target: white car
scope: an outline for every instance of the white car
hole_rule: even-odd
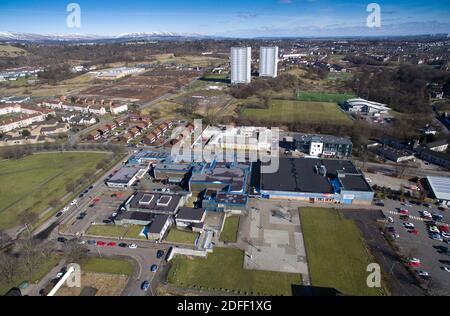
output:
[[[429,229],[430,232],[440,234],[440,233],[439,229],[435,226],[431,226]]]
[[[137,249],[138,248],[136,244],[130,244],[128,247],[131,249]]]
[[[422,216],[426,218],[432,218],[432,214],[428,211],[427,212],[426,210],[422,212]]]
[[[114,213],[112,213],[111,217],[114,218],[118,215],[115,211]]]
[[[57,273],[56,277],[57,279],[61,278],[64,274],[63,272],[58,272],[60,273]]]
[[[442,232],[441,235],[443,238],[450,239],[450,233]]]
[[[450,268],[445,266],[441,268],[443,269],[443,270],[450,273]]]
[[[62,210],[63,213],[67,212],[69,209],[69,207],[64,207]]]
[[[415,225],[412,223],[404,223],[404,227],[408,229],[415,229]]]
[[[429,277],[429,273],[425,271],[419,271],[417,272],[420,277],[425,277],[423,278]]]
[[[373,182],[372,181],[370,178],[366,177],[365,179],[369,184]]]
[[[72,201],[70,205],[72,206],[76,204],[77,204],[77,200],[76,199]]]
[[[393,217],[388,217],[388,222],[390,223],[394,223],[394,221]]]

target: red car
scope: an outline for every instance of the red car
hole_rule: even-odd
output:
[[[419,231],[415,229],[407,231],[412,234],[417,235],[419,234]]]
[[[399,209],[399,214],[406,215],[410,214],[409,213],[409,211],[405,209],[401,209],[400,211]]]
[[[447,226],[438,226],[438,228],[442,234],[442,232],[446,233],[449,233],[449,227]]]
[[[421,263],[419,259],[414,258],[410,258],[409,260],[408,258],[408,265],[411,267],[419,268],[421,267]]]
[[[114,242],[110,242],[106,245],[109,247],[115,247],[116,245],[116,243]]]
[[[97,244],[97,246],[101,246],[102,247],[106,245],[106,242],[100,241],[98,241]]]

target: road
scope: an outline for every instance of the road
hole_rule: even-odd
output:
[[[450,177],[450,171],[439,170],[427,169],[423,169],[410,166],[407,166],[404,173],[405,176],[415,177],[438,176],[445,176]],[[384,164],[380,163],[366,162],[366,168],[373,169],[378,172],[383,173],[396,173],[398,170],[398,166],[394,164],[386,163]],[[361,166],[362,162],[355,159],[354,162],[360,164]],[[406,167],[401,164],[400,167]]]

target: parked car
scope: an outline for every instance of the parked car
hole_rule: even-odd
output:
[[[394,223],[394,221],[393,217],[388,217],[388,222],[390,223]]]
[[[117,245],[116,242],[108,242],[107,245],[109,247],[115,247]]]
[[[443,266],[442,269],[443,270],[446,272],[449,272],[450,274],[450,267]]]
[[[419,231],[415,229],[410,230],[408,232],[412,234],[417,235],[419,234]]]
[[[67,239],[63,237],[59,237],[58,236],[57,241],[63,243],[67,241]]]
[[[411,267],[415,267],[419,268],[421,265],[421,263],[419,259],[415,258],[409,258],[408,261],[408,265]]]
[[[108,224],[112,223],[112,221],[108,219],[106,219],[102,221],[104,224]]]
[[[410,214],[409,213],[409,210],[405,209],[400,209],[399,212],[399,214],[406,215]]]
[[[77,197],[79,198],[83,198],[84,196],[84,194],[82,193]]]
[[[101,246],[102,247],[106,245],[106,242],[102,241],[98,241],[96,244],[97,246]]]
[[[59,212],[54,216],[58,218],[59,217],[64,213],[61,212]]]
[[[443,238],[450,239],[450,234],[445,232],[441,232],[441,235]]]
[[[415,229],[415,225],[414,224],[409,222],[410,223],[405,223],[403,224],[406,229],[410,229],[411,230]]]
[[[154,273],[156,273],[158,269],[158,266],[155,264],[154,264],[150,267],[150,271]]]
[[[135,244],[131,244],[127,247],[129,248],[132,249],[136,249],[139,247]]]
[[[429,226],[429,230],[431,233],[435,233],[439,234],[440,233],[439,229],[435,226],[431,226],[430,228]]]
[[[162,250],[158,250],[157,253],[157,259],[159,259],[163,257],[164,255],[164,251]]]
[[[129,246],[125,243],[120,243],[119,242],[118,247],[125,248]]]
[[[89,240],[86,242],[90,245],[96,245],[96,241],[94,240]]]
[[[150,285],[148,281],[144,281],[141,285],[141,290],[146,291],[147,291]]]
[[[70,203],[71,206],[75,206],[73,205],[77,204],[77,200],[76,199],[74,200]]]
[[[443,239],[440,234],[436,233],[432,233],[431,235],[431,239],[434,240],[439,241],[443,241]]]
[[[417,272],[418,275],[423,278],[427,278],[429,277],[429,273],[425,271],[420,270],[420,271]]]

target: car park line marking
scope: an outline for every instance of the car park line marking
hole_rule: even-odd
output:
[[[411,219],[419,221],[425,222],[428,221],[423,218],[418,216],[409,215],[409,219]],[[388,211],[389,214],[400,216],[404,214],[399,214],[398,212],[392,211]],[[450,227],[450,225],[445,223],[439,222],[439,226],[445,226]]]

